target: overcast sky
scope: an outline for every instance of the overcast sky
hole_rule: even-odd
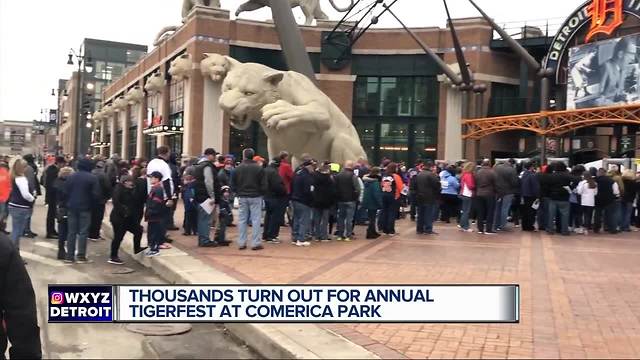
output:
[[[51,97],[51,89],[57,87],[58,78],[68,78],[72,70],[66,63],[70,47],[78,49],[84,38],[90,38],[142,44],[150,46],[156,33],[164,26],[180,23],[181,0],[0,0],[0,120],[16,120],[29,121],[40,118],[40,109],[56,108],[55,97]],[[559,23],[584,1],[580,0],[476,0],[481,7],[501,24],[514,21],[537,20],[550,18]],[[411,27],[445,26],[446,18],[442,0],[398,0],[394,11]],[[465,0],[448,0],[452,18],[479,16],[474,8]],[[252,13],[246,13],[240,16],[260,20],[270,18],[270,10],[265,9]],[[245,0],[222,0],[222,7],[234,11]],[[327,0],[320,0],[324,9],[332,19],[338,19],[340,15],[332,9]],[[398,27],[394,19],[387,15],[380,19],[380,27]],[[295,12],[298,22],[304,22],[302,14],[299,10]],[[339,6],[346,4],[348,0],[335,0]]]

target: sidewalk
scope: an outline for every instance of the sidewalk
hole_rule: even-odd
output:
[[[313,243],[308,249],[289,245],[290,228],[282,228],[281,236],[282,244],[275,245],[267,244],[264,251],[239,251],[234,244],[227,248],[197,248],[197,238],[181,236],[181,231],[170,232],[175,244],[191,258],[208,265],[232,279],[246,283],[279,284],[378,284],[517,283],[521,285],[521,323],[512,325],[420,324],[353,324],[320,326],[338,334],[383,358],[435,358],[439,357],[488,358],[574,358],[597,357],[640,358],[640,304],[638,300],[640,280],[640,244],[637,232],[620,235],[553,237],[538,233],[524,233],[518,230],[491,237],[461,233],[452,225],[436,224],[440,236],[415,236],[414,223],[404,219],[398,223],[399,235],[393,238],[383,237],[375,241],[364,240],[364,227],[356,227],[357,240],[352,242]],[[229,240],[237,240],[237,228],[229,228]],[[176,224],[183,223],[180,209],[176,214]]]

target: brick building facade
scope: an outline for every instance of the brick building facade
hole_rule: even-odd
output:
[[[101,148],[103,155],[116,152],[126,158],[151,158],[156,145],[167,145],[184,157],[197,156],[205,147],[213,147],[222,152],[237,154],[246,146],[256,147],[260,154],[267,155],[264,135],[257,125],[243,132],[230,128],[228,120],[215,106],[221,89],[201,74],[199,65],[204,53],[218,53],[232,56],[242,62],[257,62],[285,71],[286,65],[273,23],[230,19],[226,10],[196,8],[189,16],[184,26],[166,41],[152,51],[106,88],[103,93],[103,105],[112,104],[135,86],[144,87],[147,78],[158,71],[165,80],[165,87],[157,95],[147,94],[138,104],[131,104],[101,121],[101,143],[110,143],[110,148]],[[322,61],[322,36],[330,31],[334,24],[321,23],[313,27],[302,26],[301,31],[321,89],[353,120],[371,160],[378,161],[384,157],[410,162],[418,158],[447,159],[476,158],[476,146],[461,144],[461,92],[449,85],[435,64],[403,29],[370,29],[353,47],[351,60],[345,68],[333,72]],[[486,116],[492,106],[492,92],[504,97],[522,88],[520,60],[510,52],[491,49],[493,30],[484,20],[476,18],[454,20],[467,59],[477,84],[485,84],[489,90],[481,97],[471,97],[472,104],[482,99],[482,112],[475,116]],[[449,64],[456,63],[452,40],[448,28],[413,28],[419,37]],[[494,152],[509,152],[518,147],[518,137],[494,135],[481,140],[479,147],[480,155],[489,156]],[[168,72],[171,61],[184,54],[190,54],[194,64],[190,76],[184,80],[173,80]],[[170,130],[145,135],[145,129],[161,124]],[[532,96],[534,75],[529,73],[530,81],[524,83],[528,93]]]

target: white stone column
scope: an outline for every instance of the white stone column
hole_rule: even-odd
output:
[[[219,99],[221,95],[221,83],[215,83],[207,76],[204,81],[203,121],[202,142],[202,146],[203,150],[207,148],[213,148],[221,152],[223,148],[224,124],[224,115],[219,103]]]
[[[108,154],[105,156],[109,157],[116,152],[117,132],[117,122],[119,119],[119,113],[114,113],[110,118],[111,133],[110,136],[110,150]]]
[[[183,160],[198,154],[189,154],[192,142],[195,135],[190,119],[192,109],[191,108],[191,101],[190,101],[192,94],[192,82],[191,78],[185,78],[183,86],[184,92],[183,119],[183,123],[184,131],[182,135],[183,139],[183,154],[175,154],[180,155]]]
[[[137,125],[136,142],[136,158],[144,158],[144,136],[143,132],[146,122],[147,113],[146,108],[146,102],[144,99],[138,107],[138,118],[139,120]]]
[[[463,159],[462,148],[463,144],[462,139],[462,95],[460,91],[451,87],[447,87],[446,96],[446,117],[445,140],[445,160],[452,161],[457,161]]]
[[[123,115],[122,123],[122,129],[123,129],[121,141],[122,141],[121,154],[121,159],[128,160],[129,156],[128,152],[129,134],[129,124],[130,112],[132,111],[131,106],[128,106],[126,110],[121,111]]]
[[[107,127],[108,119],[107,117],[103,117],[103,118],[100,122],[100,137],[99,142],[103,143],[107,141],[106,136]],[[105,150],[106,148],[101,146],[99,151],[100,155],[105,156]]]

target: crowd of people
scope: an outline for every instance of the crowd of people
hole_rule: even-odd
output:
[[[341,241],[349,242],[355,239],[354,225],[367,225],[365,239],[396,235],[396,221],[408,215],[416,224],[416,234],[435,235],[434,222],[455,223],[461,232],[474,232],[473,223],[480,234],[489,235],[521,226],[523,231],[543,231],[561,235],[632,231],[630,226],[640,224],[637,203],[639,178],[632,170],[569,168],[562,162],[539,166],[532,162],[518,163],[512,160],[494,165],[489,161],[450,164],[419,161],[411,169],[385,158],[379,166],[372,166],[364,159],[338,164],[314,159],[308,155],[302,155],[294,169],[287,152],[283,152],[268,162],[251,149],[244,149],[241,162],[230,155],[220,155],[213,149],[206,149],[201,157],[186,160],[181,167],[167,146],[157,148],[157,157],[148,162],[141,159],[125,161],[116,156],[106,159],[99,156],[72,161],[57,156],[38,178],[39,169],[30,155],[14,160],[9,169],[9,159],[0,159],[0,231],[5,232],[8,215],[12,222],[10,238],[19,250],[21,238],[38,236],[30,230],[33,207],[44,186],[47,207],[46,238],[58,240],[58,259],[68,263],[87,263],[87,241],[100,241],[106,206],[110,200],[113,209],[108,217],[114,231],[108,263],[119,265],[124,263],[119,256],[120,245],[127,232],[133,235],[133,252],[153,256],[172,246],[168,230],[178,230],[174,220],[178,202],[183,202],[183,236],[197,236],[199,247],[230,246],[226,228],[234,225],[234,208],[237,207],[238,249],[262,250],[264,243],[280,244],[281,228],[290,226],[292,245],[307,247],[313,242]],[[148,246],[142,246],[145,222]]]

